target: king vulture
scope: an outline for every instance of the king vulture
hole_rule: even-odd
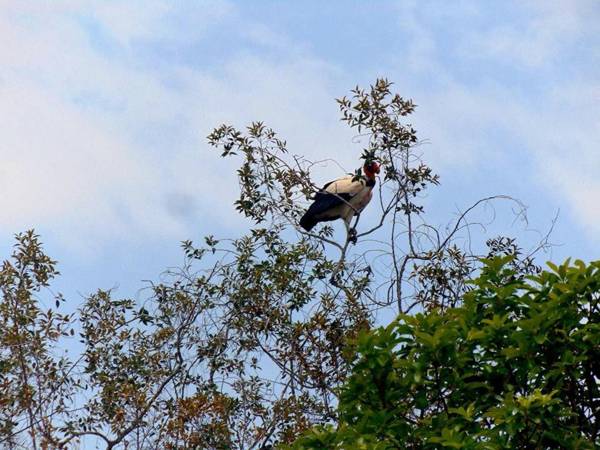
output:
[[[380,171],[379,164],[374,161],[364,164],[363,171],[365,176],[358,179],[352,174],[327,183],[316,195],[314,201],[300,220],[300,226],[309,232],[317,223],[343,218],[350,236],[350,240],[356,242],[355,231],[350,229],[350,223],[355,214],[360,213],[372,198],[372,190],[376,183],[375,175]]]

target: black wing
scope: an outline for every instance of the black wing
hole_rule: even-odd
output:
[[[337,193],[337,194],[321,191],[316,194],[315,199],[307,211],[307,214],[309,214],[317,216],[323,213],[344,203],[346,203],[352,198],[352,194],[346,193]]]
[[[352,195],[348,193],[342,193],[336,194],[320,191],[315,195],[315,199],[300,221],[301,226],[309,232],[320,220],[322,215],[328,211],[340,205],[349,201],[352,197]],[[325,220],[332,220],[336,218],[332,217]]]

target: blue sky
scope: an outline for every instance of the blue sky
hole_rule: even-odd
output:
[[[356,84],[367,85],[381,75],[395,82],[397,91],[419,104],[413,121],[424,144],[424,158],[441,176],[442,185],[425,200],[435,222],[441,223],[482,196],[509,194],[529,205],[529,227],[546,232],[557,210],[561,213],[551,241],[559,243],[547,257],[558,261],[570,256],[597,260],[600,230],[600,7],[598,1],[352,1],[252,2],[166,1],[152,0],[119,2],[107,1],[41,1],[0,3],[0,117],[3,137],[0,143],[0,250],[6,256],[14,233],[35,226],[63,274],[55,289],[63,291],[73,306],[94,289],[118,286],[121,295],[135,295],[145,279],[156,279],[165,268],[182,263],[179,241],[208,235],[235,236],[247,225],[230,206],[236,195],[233,162],[221,160],[204,142],[209,130],[225,121],[241,127],[253,120],[264,120],[288,140],[290,151],[316,159],[335,158],[348,170],[355,168],[360,147],[352,143],[352,133],[340,122],[334,98],[344,95]],[[531,244],[536,236],[513,222],[510,210],[500,208],[496,227]],[[318,183],[340,175],[339,169],[329,165],[314,173]]]

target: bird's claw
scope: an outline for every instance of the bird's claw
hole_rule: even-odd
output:
[[[353,244],[356,244],[357,242],[357,234],[356,229],[353,228],[348,231],[348,241]]]

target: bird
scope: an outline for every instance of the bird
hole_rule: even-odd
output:
[[[336,220],[341,218],[344,222],[348,233],[348,238],[350,242],[356,243],[356,230],[350,227],[351,219],[363,210],[372,198],[372,191],[376,183],[376,176],[380,171],[379,163],[375,161],[367,161],[362,168],[364,175],[350,175],[336,179],[324,185],[316,194],[313,202],[300,220],[299,224],[305,231],[310,231],[317,223]]]

